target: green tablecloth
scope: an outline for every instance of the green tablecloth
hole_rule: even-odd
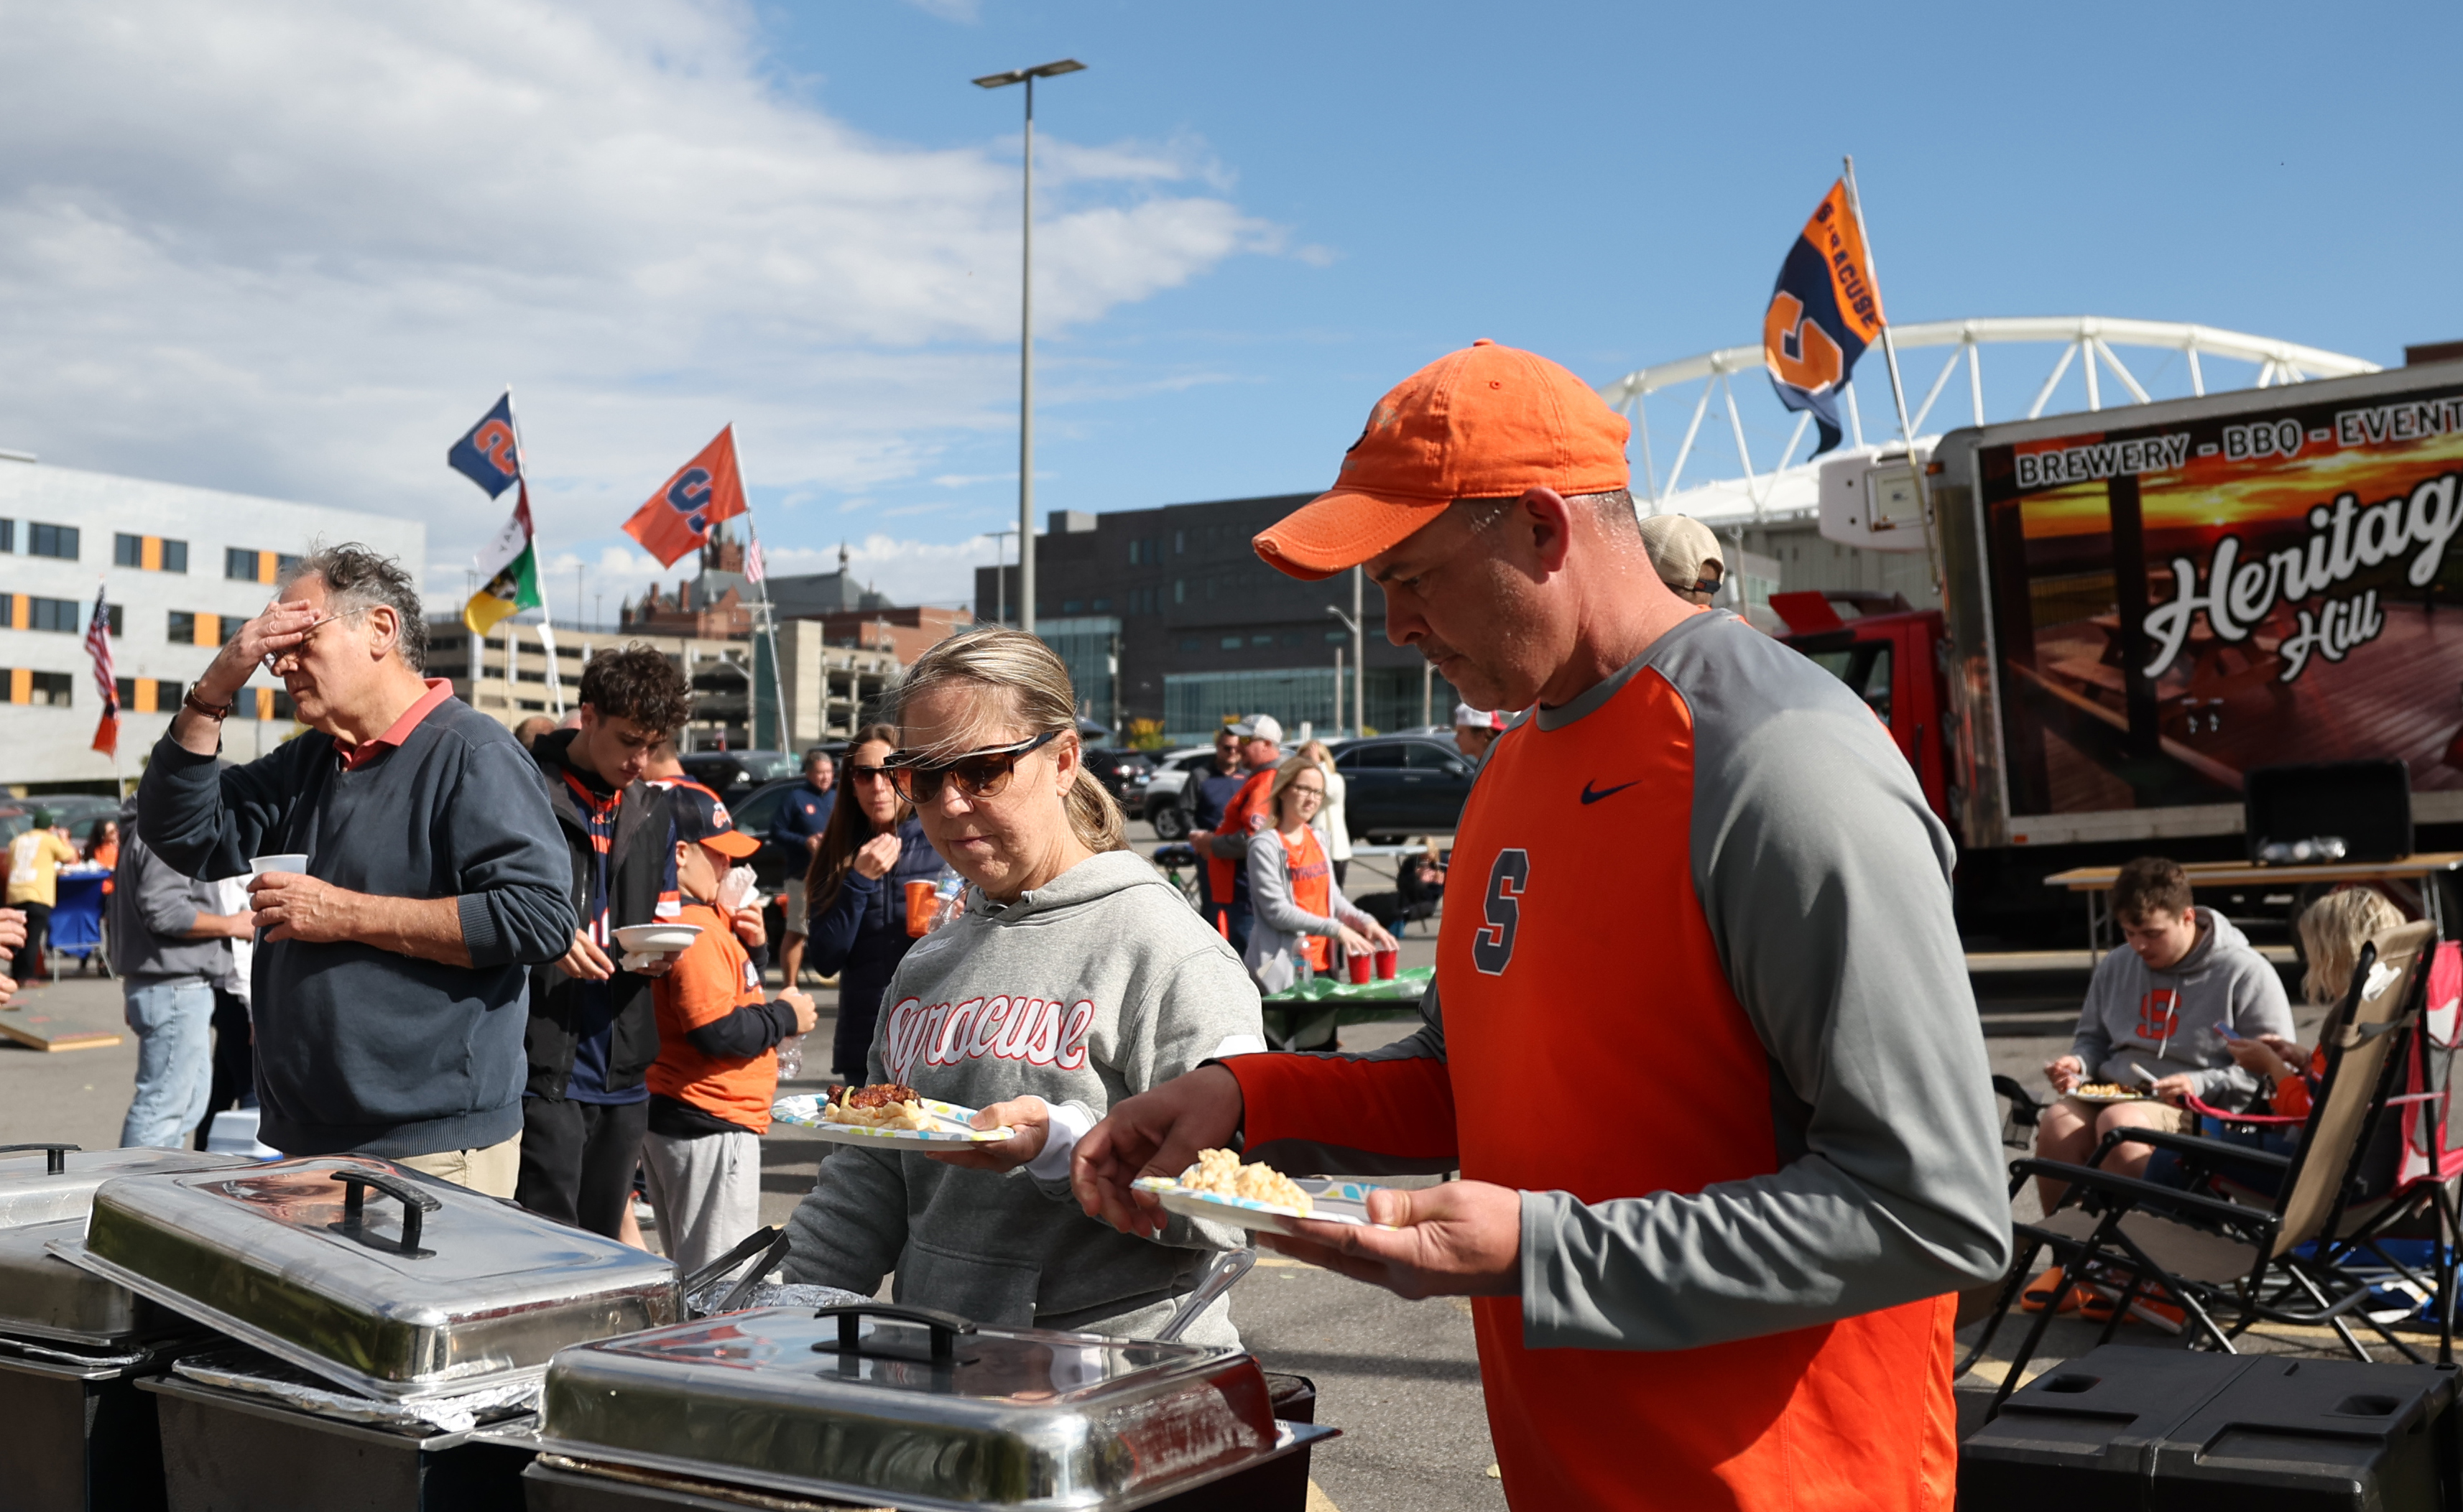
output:
[[[1262,999],[1263,1017],[1269,1042],[1276,1050],[1332,1048],[1340,1026],[1410,1017],[1433,976],[1433,967],[1402,971],[1395,980],[1357,984],[1329,978],[1319,978]]]
[[[1417,1004],[1434,975],[1432,966],[1402,970],[1394,980],[1355,984],[1333,977],[1320,977],[1262,998],[1268,1007],[1291,1004],[1333,1003],[1338,1004],[1404,1003]]]

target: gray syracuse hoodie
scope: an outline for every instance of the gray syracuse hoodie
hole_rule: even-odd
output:
[[[926,1097],[976,1108],[1031,1093],[1075,1112],[1082,1130],[1117,1101],[1185,1073],[1211,1057],[1264,1049],[1258,993],[1236,955],[1138,854],[1098,853],[1005,907],[970,888],[963,916],[914,943],[888,983],[867,1068],[870,1081],[904,1081]],[[962,1170],[906,1153],[841,1145],[823,1162],[817,1186],[791,1217],[787,1279],[871,1293],[895,1270],[895,1301],[951,1311],[979,1323],[1079,1329],[1188,1293],[1210,1250],[1243,1243],[1237,1231],[1175,1220],[1156,1242],[1125,1235],[1083,1214],[1069,1192],[1065,1160],[1052,1176]]]
[[[2240,1034],[2294,1034],[2292,1014],[2278,976],[2234,924],[2208,908],[2196,907],[2201,937],[2183,960],[2165,971],[2153,971],[2126,945],[2107,953],[2092,975],[2071,1050],[2088,1069],[2088,1079],[2135,1085],[2137,1064],[2158,1077],[2186,1072],[2197,1076],[2196,1095],[2214,1106],[2238,1110],[2257,1089],[2257,1077],[2234,1065],[2215,1026],[2228,1025]]]

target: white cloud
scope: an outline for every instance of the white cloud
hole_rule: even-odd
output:
[[[516,388],[546,544],[599,539],[725,421],[737,422],[748,477],[800,503],[932,476],[945,444],[1013,425],[1016,145],[926,151],[869,137],[771,86],[748,9],[715,0],[637,0],[585,8],[515,0],[376,8],[285,0],[207,7],[140,0],[119,6],[14,8],[0,77],[0,319],[11,359],[0,367],[1,441],[66,464],[421,516],[429,522],[431,563],[457,563],[502,521],[502,508],[444,469],[443,450],[510,379]],[[1037,326],[1056,333],[1181,284],[1243,252],[1280,252],[1286,236],[1224,198],[1230,179],[1195,143],[1080,145],[1045,139],[1051,197],[1037,231]],[[936,14],[972,19],[967,0],[918,0]],[[893,552],[884,573],[934,559]]]

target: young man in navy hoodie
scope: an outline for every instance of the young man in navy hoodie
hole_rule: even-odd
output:
[[[142,840],[179,873],[208,879],[247,874],[251,856],[305,854],[305,867],[274,869],[251,879],[251,906],[261,934],[252,967],[261,1138],[290,1156],[363,1151],[502,1198],[513,1194],[519,1161],[527,970],[572,948],[570,871],[537,767],[503,725],[452,698],[448,680],[425,679],[425,625],[415,586],[401,565],[355,544],[315,551],[291,572],[265,613],[243,624],[197,681],[148,763],[139,794]],[[310,731],[244,767],[220,764],[220,728],[261,664],[284,684]]]

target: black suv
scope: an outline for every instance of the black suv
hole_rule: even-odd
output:
[[[1130,787],[1143,784],[1154,767],[1153,760],[1148,752],[1131,747],[1087,747],[1084,752],[1084,759],[1089,769],[1116,800],[1126,803]]]
[[[1406,835],[1451,832],[1456,829],[1474,776],[1471,765],[1449,741],[1426,735],[1367,736],[1334,747],[1335,767],[1344,779],[1344,816],[1352,837],[1375,843],[1398,840]]]

